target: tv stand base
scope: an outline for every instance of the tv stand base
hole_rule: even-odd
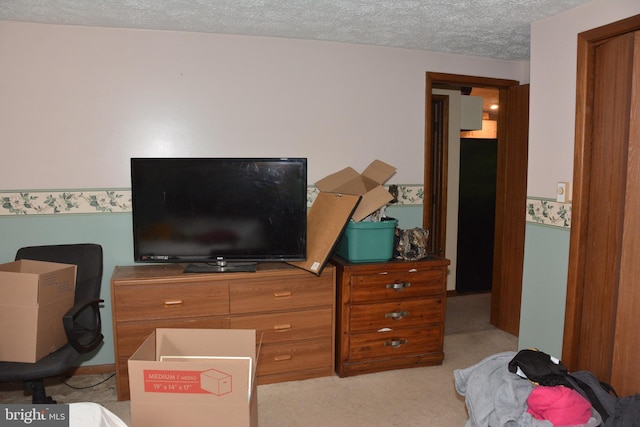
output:
[[[257,272],[257,262],[231,262],[229,263],[196,263],[188,264],[183,273],[216,273],[239,272]]]

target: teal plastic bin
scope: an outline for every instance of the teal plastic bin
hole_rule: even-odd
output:
[[[342,236],[339,241],[335,251],[338,255],[351,262],[382,262],[390,260],[393,256],[394,238],[394,231],[397,225],[398,221],[394,219],[377,222],[355,222],[351,220],[348,224]]]

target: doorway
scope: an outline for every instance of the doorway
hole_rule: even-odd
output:
[[[528,128],[528,85],[520,86],[518,81],[428,72],[427,77],[426,90],[425,165],[425,208],[423,212],[423,227],[430,229],[434,227],[442,231],[441,223],[446,217],[446,206],[434,207],[434,203],[443,198],[437,192],[446,192],[447,179],[432,175],[433,170],[441,173],[447,169],[434,167],[440,160],[435,157],[433,133],[434,126],[433,115],[433,88],[459,90],[464,87],[474,87],[495,89],[499,91],[500,107],[497,135],[497,155],[494,245],[492,266],[491,324],[514,335],[518,335],[519,326],[524,246]],[[439,158],[447,158],[445,153]],[[442,184],[438,185],[438,179]]]
[[[497,152],[497,138],[466,138],[460,138],[460,156],[458,206],[455,289],[456,293],[467,293],[490,292],[492,287],[496,194]]]

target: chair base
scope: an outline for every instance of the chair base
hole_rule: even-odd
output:
[[[56,404],[57,402],[51,397],[46,395],[45,387],[43,380],[35,380],[31,381],[24,381],[24,389],[32,392],[32,404]]]

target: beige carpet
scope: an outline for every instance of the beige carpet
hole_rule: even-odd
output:
[[[455,392],[453,380],[453,370],[469,366],[494,353],[517,349],[517,338],[495,328],[488,324],[489,294],[450,297],[447,307],[447,322],[451,325],[446,328],[445,343],[445,360],[442,366],[396,370],[341,379],[336,376],[300,381],[258,386],[259,422],[261,427],[368,426],[416,426],[463,427],[467,419],[464,399]],[[47,390],[60,402],[92,401],[100,403],[123,419],[126,423],[130,423],[130,402],[116,402],[115,379],[105,375],[86,375],[68,379],[67,383],[77,387],[83,387],[95,384],[106,379],[104,383],[88,389],[74,389],[64,384],[51,384]],[[25,395],[16,384],[0,384],[0,403],[30,403],[30,397]]]

